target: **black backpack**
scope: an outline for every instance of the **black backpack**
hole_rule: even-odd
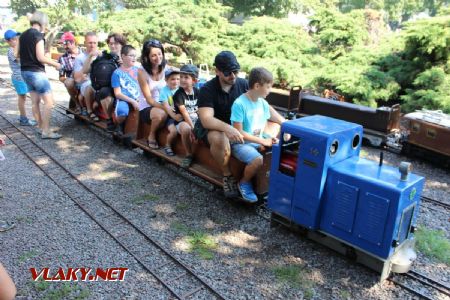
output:
[[[111,87],[111,78],[113,73],[119,66],[118,59],[119,59],[117,55],[113,55],[104,51],[103,51],[102,55],[98,57],[92,62],[90,75],[92,87],[97,91],[104,87]]]

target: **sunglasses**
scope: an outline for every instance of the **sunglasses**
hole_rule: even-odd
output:
[[[75,42],[73,41],[64,41],[63,44],[65,45],[72,44]]]
[[[225,77],[229,77],[232,73],[236,76],[238,75],[239,71],[240,70],[235,70],[231,71],[222,71],[222,72]]]
[[[163,47],[160,41],[155,39],[152,39],[147,41],[144,44],[145,47],[154,47],[161,48]]]

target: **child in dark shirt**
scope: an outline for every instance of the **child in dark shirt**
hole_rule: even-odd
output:
[[[173,97],[175,109],[175,112],[182,115],[183,120],[176,125],[177,131],[181,136],[184,147],[186,151],[186,157],[182,160],[181,165],[182,167],[187,168],[191,165],[193,158],[192,147],[192,143],[195,138],[192,129],[193,131],[194,126],[198,119],[198,107],[197,103],[198,95],[198,89],[194,87],[198,79],[198,70],[196,66],[188,64],[181,67],[180,72],[180,87],[174,95]]]

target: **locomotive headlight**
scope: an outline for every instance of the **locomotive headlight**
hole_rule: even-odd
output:
[[[331,145],[329,149],[329,152],[331,156],[335,155],[338,150],[339,144],[338,140],[334,140]]]

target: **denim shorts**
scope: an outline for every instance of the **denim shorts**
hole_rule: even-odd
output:
[[[259,153],[258,149],[261,145],[257,143],[243,143],[245,144],[238,143],[234,143],[232,144],[231,145],[231,151],[233,156],[246,164],[249,164],[259,157],[262,157],[262,154]]]
[[[51,92],[51,88],[50,83],[47,77],[46,73],[42,72],[22,71],[21,73],[23,78],[27,85],[28,89],[28,91],[33,92],[35,92],[39,94],[45,94]]]
[[[116,106],[116,115],[119,117],[125,117],[129,115],[129,112],[130,110],[128,102],[119,100]]]
[[[12,79],[12,82],[18,95],[24,95],[28,92],[28,88],[26,83],[25,82],[20,80]]]

